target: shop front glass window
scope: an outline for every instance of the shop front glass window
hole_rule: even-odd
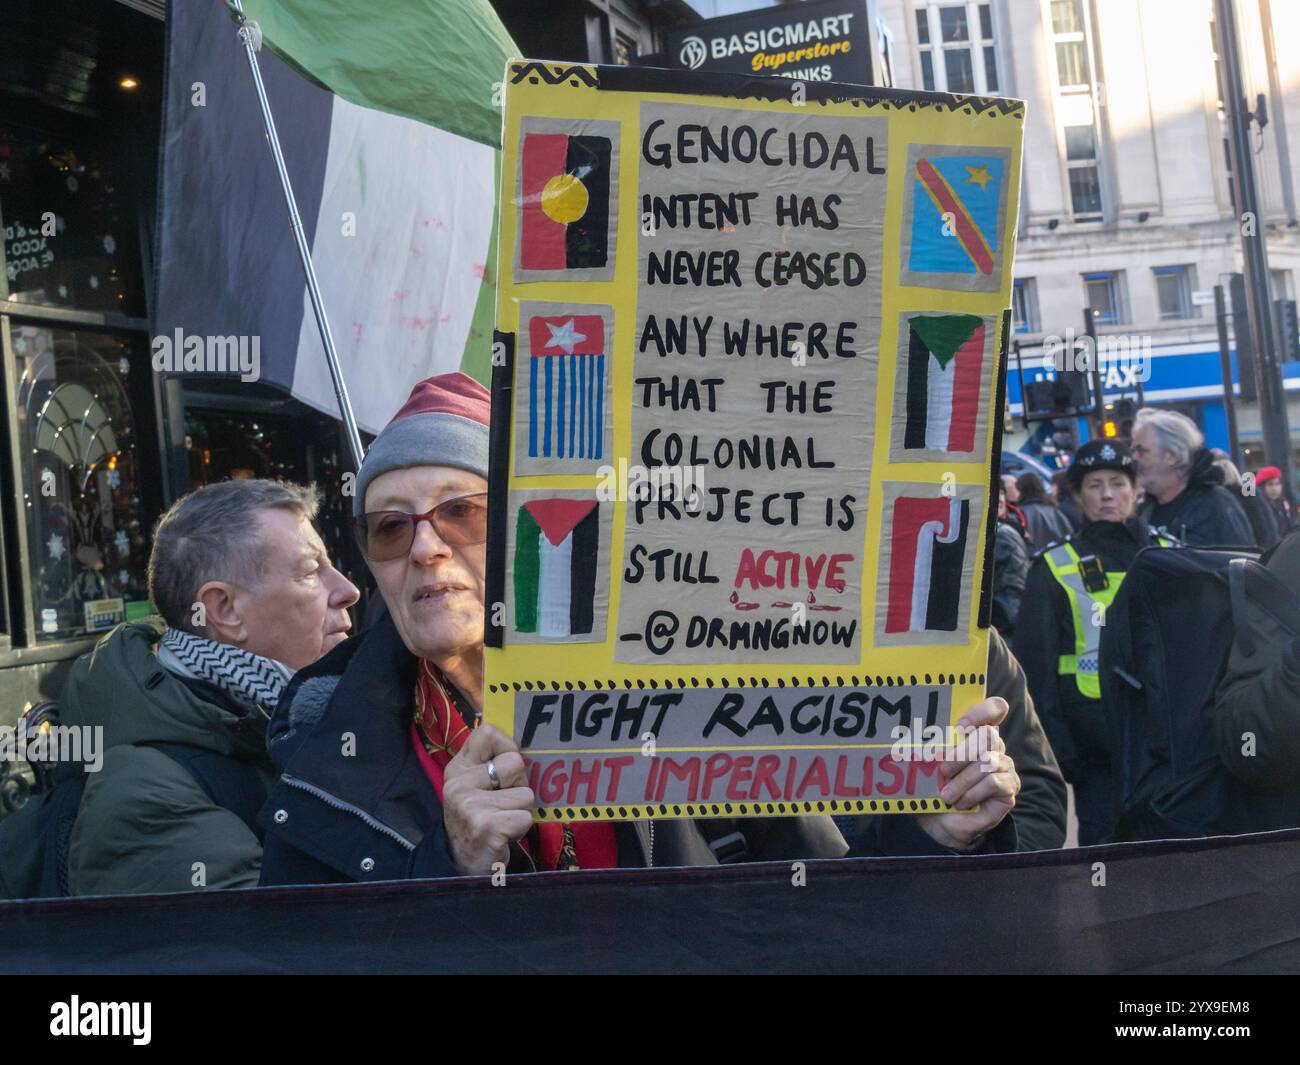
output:
[[[53,134],[37,133],[0,123],[0,221],[3,225],[5,273],[10,299],[22,303],[137,315],[144,314],[134,217],[110,156],[93,141],[78,137],[75,143]]]
[[[21,504],[25,517],[33,592],[35,635],[41,642],[104,631],[120,621],[148,613],[146,567],[149,547],[141,503],[134,421],[128,397],[130,341],[114,336],[15,323],[10,332],[17,366],[17,404],[22,475]]]

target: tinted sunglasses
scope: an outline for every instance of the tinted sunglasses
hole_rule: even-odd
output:
[[[428,520],[439,538],[449,546],[456,547],[485,543],[487,536],[487,492],[448,499],[425,513],[416,515],[400,511],[375,511],[351,519],[357,544],[368,561],[385,562],[407,555],[412,545],[418,523]]]

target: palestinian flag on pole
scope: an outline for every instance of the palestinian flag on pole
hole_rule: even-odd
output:
[[[895,500],[892,519],[887,609],[885,631],[891,633],[957,630],[969,521],[969,501],[964,499],[901,496]]]
[[[259,60],[343,371],[361,428],[377,432],[402,403],[416,380],[458,368],[485,381],[489,377],[495,294],[495,228],[501,121],[497,86],[509,56],[518,52],[486,0],[244,0],[247,17],[260,25],[264,41]],[[338,415],[336,401],[242,44],[225,6],[215,0],[169,4],[159,255],[158,335],[260,336],[261,378],[328,414]]]
[[[518,632],[556,638],[592,632],[599,542],[599,512],[596,500],[553,498],[531,500],[520,506],[517,514],[514,565],[514,599],[515,627]]]
[[[975,435],[985,357],[986,323],[981,317],[967,314],[919,315],[909,319],[907,356],[905,448],[957,452],[972,452],[975,448]]]

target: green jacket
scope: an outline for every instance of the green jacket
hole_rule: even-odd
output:
[[[89,776],[69,845],[69,884],[72,895],[144,893],[257,886],[262,847],[240,816],[213,803],[189,770],[167,755],[142,743],[179,743],[260,764],[268,787],[273,778],[264,748],[265,722],[255,722],[213,685],[181,678],[161,667],[154,650],[166,627],[160,618],[121,624],[73,664],[61,702],[62,725],[102,727],[103,767]]]

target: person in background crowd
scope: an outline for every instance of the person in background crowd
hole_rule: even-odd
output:
[[[1027,471],[1018,478],[1017,483],[1020,498],[1019,507],[1025,519],[1029,536],[1030,545],[1033,550],[1040,550],[1049,544],[1070,536],[1073,531],[1068,520],[1056,507],[1039,476],[1031,471]]]
[[[1009,641],[1013,636],[1029,566],[1029,557],[1025,542],[1018,527],[1008,518],[1005,489],[999,492],[999,505],[994,554],[992,622],[995,628]]]
[[[1189,546],[1256,547],[1251,525],[1238,499],[1223,486],[1223,471],[1215,465],[1212,454],[1204,447],[1204,437],[1191,420],[1178,412],[1144,407],[1137,413],[1132,440],[1132,456],[1137,466],[1137,474],[1146,495],[1138,513],[1152,529],[1165,532]]]
[[[1071,524],[1071,533],[1079,531],[1082,526],[1082,516],[1069,484],[1068,472],[1064,470],[1059,470],[1053,473],[1053,495],[1059,510]]]
[[[512,738],[482,720],[489,406],[488,390],[459,372],[422,381],[368,450],[355,488],[355,529],[389,613],[294,679],[270,726],[270,752],[283,773],[261,814],[267,830],[262,885],[490,874],[497,862],[514,871],[718,863],[722,861],[840,857],[850,849],[830,817],[556,823],[533,823],[535,799],[521,754]],[[994,750],[990,763],[944,762],[945,799],[961,809],[940,815],[864,818],[855,853],[945,853],[1017,848],[1016,822],[1008,816],[1022,784],[995,728],[1010,712],[1007,700],[990,696],[964,715]],[[354,738],[356,757],[343,756],[339,736]]]
[[[1016,504],[1020,497],[1020,494],[1016,479],[1013,474],[1005,473],[1001,475],[1002,490],[1005,495],[1005,504],[1006,516],[1015,526],[1024,540],[1029,543],[1028,525],[1025,516]]]
[[[1226,667],[1215,694],[1214,714],[1211,725],[1219,757],[1229,773],[1247,789],[1247,818],[1255,822],[1243,830],[1260,832],[1300,827],[1300,633],[1294,621],[1285,624],[1281,613],[1249,607],[1248,640],[1242,640],[1243,628],[1238,626]],[[1300,611],[1300,537],[1285,537],[1264,565],[1271,575],[1291,594],[1289,609],[1293,615]]]
[[[1277,522],[1272,508],[1264,497],[1255,490],[1247,491],[1236,465],[1221,450],[1213,449],[1212,453],[1215,457],[1215,464],[1223,471],[1224,487],[1238,499],[1249,521],[1255,541],[1261,551],[1265,551],[1274,545],[1280,538]]]
[[[1285,496],[1281,470],[1275,466],[1263,466],[1256,473],[1256,484],[1273,511],[1280,538],[1286,536],[1296,525],[1292,504]]]
[[[347,611],[358,599],[358,590],[332,566],[313,523],[319,503],[315,489],[252,478],[208,485],[178,500],[161,519],[155,532],[148,572],[150,598],[162,616],[119,625],[73,665],[61,704],[62,725],[104,728],[102,769],[89,776],[69,842],[68,881],[72,895],[157,892],[256,886],[262,850],[253,819],[274,777],[265,750],[266,723],[290,677],[344,640],[351,625]]]
[[[1092,440],[1078,450],[1068,472],[1084,516],[1084,529],[1065,541],[1049,546],[1032,561],[1012,647],[1027,676],[1029,689],[1063,773],[1074,788],[1081,846],[1108,842],[1114,830],[1110,743],[1100,695],[1098,656],[1105,612],[1114,598],[1135,555],[1146,546],[1170,544],[1134,515],[1136,492],[1134,460],[1122,441]]]

